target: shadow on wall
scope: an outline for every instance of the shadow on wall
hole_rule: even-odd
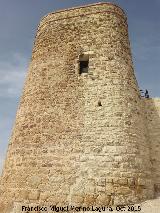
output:
[[[155,196],[156,197],[160,195],[160,98],[152,98],[154,99],[148,98],[150,99],[144,99],[145,107],[145,111],[147,122],[147,126],[148,130],[149,140],[151,144],[151,155],[152,171],[154,184]]]

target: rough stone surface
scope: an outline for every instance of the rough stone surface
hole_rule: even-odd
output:
[[[68,204],[89,206],[94,205],[113,205],[135,203],[152,198],[160,191],[160,161],[158,148],[160,144],[160,99],[142,99],[139,90],[133,69],[126,17],[122,9],[110,3],[101,3],[84,7],[71,9],[49,14],[41,20],[36,36],[30,65],[19,107],[17,113],[16,120],[9,146],[1,180],[0,191],[0,212],[5,213],[17,208],[15,203],[22,204],[26,202],[43,204],[44,202],[53,203],[63,206]],[[89,55],[89,69],[87,74],[79,74],[79,59],[81,55]],[[13,210],[14,213],[19,211]]]
[[[148,136],[150,144],[150,159],[152,166],[152,177],[154,185],[154,191],[156,196],[159,196],[160,194],[160,98],[156,98],[152,99],[144,99],[145,107],[144,106],[146,121],[147,119],[147,124]]]

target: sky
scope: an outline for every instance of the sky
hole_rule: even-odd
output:
[[[17,109],[23,87],[28,65],[30,60],[35,35],[37,27],[41,18],[48,13],[61,9],[99,2],[94,0],[46,0],[0,0],[0,174],[5,157],[7,148],[15,119]],[[124,9],[128,17],[129,33],[135,72],[138,82],[140,88],[148,90],[151,97],[160,97],[160,11],[160,0],[111,0],[109,1],[117,4]]]

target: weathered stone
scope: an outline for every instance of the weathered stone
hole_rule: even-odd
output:
[[[3,175],[0,179],[0,209],[4,213],[11,210],[14,202],[19,201],[23,202],[27,200],[54,203],[61,206],[68,203],[75,203],[88,206],[93,205],[107,205],[126,204],[147,199],[153,197],[154,192],[159,193],[160,173],[160,99],[147,99],[141,98],[136,79],[134,74],[129,41],[126,16],[122,9],[111,3],[101,3],[75,8],[48,14],[41,21],[37,32],[28,73],[25,84],[23,93],[18,110],[5,165]]]
[[[40,195],[40,192],[38,191],[30,191],[29,196],[28,194],[28,199],[31,200],[38,200]]]
[[[84,197],[81,193],[80,195],[73,195],[72,198],[71,203],[74,205],[82,205],[84,202]]]
[[[104,206],[112,205],[111,204],[111,198],[112,200],[111,195],[100,194],[97,198],[96,202],[97,200],[97,205]]]
[[[118,183],[121,185],[127,185],[128,183],[128,179],[126,178],[119,178]]]
[[[50,195],[50,193],[48,192],[41,192],[40,195],[40,200],[44,201],[48,201],[47,200]]]
[[[95,194],[86,194],[84,198],[84,205],[89,206],[91,206],[95,204],[96,202],[97,195]]]
[[[39,186],[41,182],[41,178],[38,176],[31,176],[30,178],[29,176],[28,182],[30,182],[30,184],[31,184],[33,188],[35,188]]]
[[[133,193],[132,192],[132,191],[129,187],[121,186],[122,187],[117,187],[117,189],[115,189],[115,194],[125,195]]]

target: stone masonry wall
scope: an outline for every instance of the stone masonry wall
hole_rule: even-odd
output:
[[[160,195],[160,98],[155,98],[151,99],[145,99],[143,100],[144,102],[145,115],[147,123],[147,127],[148,131],[149,139],[151,146],[151,154],[152,172],[152,176],[154,184],[155,196],[156,196]]]
[[[52,13],[43,18],[39,26],[33,50],[32,58],[19,107],[14,128],[9,146],[1,183],[0,194],[0,202],[1,210],[12,208],[14,202],[53,202],[60,205],[71,204],[88,206],[93,205],[108,205],[133,203],[153,197],[153,189],[149,148],[145,126],[141,99],[134,73],[129,42],[126,16],[120,8],[110,3],[102,3],[84,7]],[[79,74],[79,58],[82,54],[89,55],[89,74]]]

